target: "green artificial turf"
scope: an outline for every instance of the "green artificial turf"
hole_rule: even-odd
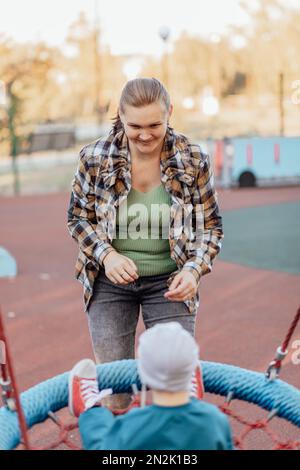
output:
[[[223,217],[224,238],[220,255],[220,259],[230,262],[252,267],[277,271],[300,274],[300,202],[293,202],[257,207],[246,208],[224,212]]]

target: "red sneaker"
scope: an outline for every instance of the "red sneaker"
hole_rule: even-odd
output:
[[[190,397],[199,399],[199,400],[203,399],[204,395],[204,386],[202,376],[202,372],[201,367],[202,366],[198,365],[192,377],[191,384],[190,393]]]
[[[69,402],[68,404],[70,413],[74,416],[79,417],[80,414],[92,407],[97,406],[101,406],[101,399],[112,394],[112,389],[107,389],[100,392],[98,385],[96,367],[95,363],[90,359],[83,359],[74,366],[69,375]]]

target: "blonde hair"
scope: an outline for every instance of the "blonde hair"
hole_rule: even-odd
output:
[[[123,128],[123,125],[120,118],[120,113],[124,114],[126,105],[137,107],[145,106],[153,103],[160,102],[164,105],[168,112],[170,105],[170,96],[166,89],[160,81],[154,78],[137,78],[127,82],[123,88],[121,95],[117,114],[113,119],[113,130],[117,131]]]

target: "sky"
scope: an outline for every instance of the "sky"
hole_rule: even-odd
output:
[[[207,36],[214,33],[221,33],[225,31],[229,24],[243,24],[247,23],[247,17],[239,6],[239,0],[104,0],[0,0],[0,34],[14,39],[21,42],[44,40],[51,45],[61,45],[64,41],[70,24],[77,18],[80,11],[84,11],[90,19],[94,19],[97,4],[98,16],[104,43],[109,45],[113,54],[149,54],[160,55],[163,48],[163,43],[159,36],[159,29],[163,26],[167,26],[170,30],[170,42],[178,37],[183,30],[192,33]]]
[[[113,54],[147,54],[160,55],[163,50],[163,44],[158,32],[162,26],[167,26],[170,30],[170,43],[179,36],[184,29],[190,34],[196,34],[206,36],[224,33],[230,24],[241,25],[247,25],[248,17],[240,6],[240,0],[73,0],[0,0],[0,33],[12,38],[20,42],[43,40],[52,45],[62,45],[67,34],[68,26],[77,18],[80,11],[84,11],[90,19],[94,19],[96,7],[97,9],[104,44],[109,45]],[[299,3],[299,0],[286,0],[287,3]],[[251,5],[255,4],[255,0],[245,0]]]

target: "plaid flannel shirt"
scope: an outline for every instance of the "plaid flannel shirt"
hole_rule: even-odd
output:
[[[75,277],[84,285],[84,304],[86,312],[93,293],[93,284],[106,255],[115,249],[111,245],[116,223],[116,208],[126,199],[131,187],[131,163],[127,137],[123,129],[117,132],[111,131],[108,136],[86,146],[80,151],[78,168],[72,183],[72,189],[68,212],[68,228],[71,235],[79,244],[79,253],[75,269]],[[175,275],[183,269],[191,272],[199,285],[201,277],[211,271],[213,260],[220,250],[223,236],[221,215],[220,217],[209,157],[201,151],[199,145],[192,144],[185,136],[176,133],[168,126],[161,155],[161,180],[171,197],[169,232],[170,254],[179,268],[170,274],[166,284],[170,285]],[[199,289],[192,299],[184,301],[191,313],[199,307]],[[188,219],[191,223],[193,234],[184,228]]]

